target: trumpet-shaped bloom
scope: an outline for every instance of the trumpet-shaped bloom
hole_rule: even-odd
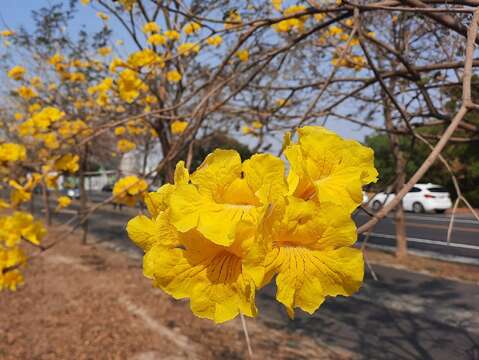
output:
[[[263,284],[267,284],[276,274],[277,293],[275,298],[285,306],[290,316],[294,317],[294,308],[298,307],[311,314],[318,308],[327,296],[350,295],[357,291],[363,280],[364,268],[362,255],[361,251],[351,247],[356,240],[356,231],[354,223],[347,212],[341,207],[333,204],[319,205],[315,202],[289,197],[286,202],[283,214],[273,221],[269,234],[270,238],[270,248],[265,260],[266,275]]]
[[[218,323],[230,320],[240,313],[250,316],[256,316],[255,291],[275,279],[277,286],[276,299],[286,307],[292,318],[296,307],[313,314],[327,296],[350,295],[359,289],[363,280],[364,266],[361,251],[353,248],[357,236],[355,225],[350,216],[352,209],[357,205],[356,194],[361,195],[361,186],[375,180],[377,173],[372,164],[372,151],[352,141],[346,141],[323,128],[307,127],[299,130],[299,143],[292,143],[290,133],[286,134],[284,148],[291,165],[289,176],[285,178],[283,160],[271,155],[258,154],[243,162],[237,152],[232,150],[217,150],[208,156],[199,168],[190,175],[182,162],[177,164],[173,184],[166,184],[157,191],[147,194],[144,199],[150,215],[139,215],[128,223],[127,230],[130,237],[144,252],[143,268],[145,276],[153,280],[153,284],[178,299],[189,297],[192,311],[195,315],[213,320]]]
[[[217,245],[206,239],[199,233],[194,230],[184,234],[178,234],[181,247],[168,247],[153,245],[146,253],[144,259],[144,273],[146,277],[152,278],[155,286],[159,287],[176,299],[189,298],[191,309],[195,315],[221,323],[232,319],[237,316],[240,312],[247,316],[256,316],[255,295],[256,288],[262,280],[264,272],[262,264],[264,256],[264,249],[261,242],[255,238],[255,225],[242,222],[237,228],[234,242],[228,247]]]
[[[171,193],[175,190],[177,185],[187,184],[189,180],[189,174],[182,160],[176,164],[174,179],[175,184],[165,184],[159,188],[156,192],[151,192],[145,195],[144,199],[149,213],[151,217],[140,215],[130,220],[127,225],[127,231],[130,239],[146,252],[150,250],[154,245],[170,247],[175,247],[179,245],[179,232],[170,224],[168,216],[168,204]]]
[[[342,206],[351,212],[362,202],[362,186],[377,180],[377,172],[374,166],[374,155],[373,150],[351,140],[344,140],[334,133],[324,128],[308,126],[298,130],[299,140],[297,144],[291,144],[287,146],[284,152],[291,165],[291,170],[288,176],[288,181],[290,189],[290,194],[303,199],[313,199],[321,202],[331,202]]]
[[[241,222],[237,227],[233,244],[227,247],[217,245],[205,238],[195,230],[184,233],[179,232],[171,223],[169,219],[170,210],[169,205],[171,194],[179,187],[186,185],[189,181],[189,175],[182,162],[178,162],[175,172],[175,184],[166,184],[156,192],[149,193],[145,198],[151,218],[142,214],[130,220],[127,226],[128,235],[145,253],[143,264],[145,276],[152,279],[155,286],[159,287],[177,299],[190,298],[192,310],[197,316],[207,318],[219,323],[232,319],[241,312],[248,316],[256,316],[257,310],[254,302],[256,288],[261,283],[264,273],[263,261],[266,249],[263,241],[256,233],[256,224]]]
[[[173,193],[170,199],[171,221],[179,231],[186,232],[196,228],[202,235],[219,245],[230,246],[234,240],[236,225],[244,219],[254,223],[258,216],[279,197],[283,195],[286,191],[284,176],[284,164],[280,159],[270,155],[263,154],[255,155],[250,159],[242,163],[239,154],[232,150],[216,150],[206,158],[202,165],[191,175],[191,184],[180,186]]]

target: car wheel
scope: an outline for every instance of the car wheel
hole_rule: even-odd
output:
[[[444,209],[436,209],[435,212],[439,214],[441,214],[445,213],[446,210]]]
[[[381,209],[382,205],[380,201],[376,200],[377,201],[374,201],[372,205],[372,209],[375,211],[379,211]]]
[[[425,211],[424,207],[420,202],[417,202],[413,203],[413,212],[416,213],[424,213]]]

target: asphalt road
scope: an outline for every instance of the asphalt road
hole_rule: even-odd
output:
[[[441,360],[460,359],[479,360],[479,285],[448,280],[398,269],[374,265],[375,274],[379,277],[375,282],[367,272],[365,281],[360,291],[351,298],[336,297],[328,299],[312,317],[298,311],[295,320],[290,320],[284,310],[274,299],[274,285],[262,290],[257,297],[257,303],[260,310],[259,321],[264,322],[268,327],[276,328],[306,336],[328,347],[350,351],[362,359],[394,360],[399,359],[410,360],[428,359]],[[140,251],[127,238],[125,228],[127,221],[137,213],[139,209],[125,209],[121,212],[109,205],[102,208],[91,217],[90,230],[97,240],[110,247],[126,251],[139,259]],[[420,228],[409,236],[419,236],[437,231],[438,240],[440,231],[448,231],[441,228],[425,227],[422,233]],[[55,219],[62,222],[74,215],[73,209],[67,209],[56,215]],[[408,221],[436,225],[438,221],[424,219],[408,215]],[[388,226],[380,225],[373,231],[387,231],[392,224]],[[459,224],[465,227],[475,226],[466,221]],[[106,195],[95,195],[97,201]],[[408,231],[416,227],[409,226]],[[469,241],[466,235],[465,241]]]
[[[479,265],[479,222],[470,215],[458,215],[455,217],[450,244],[447,243],[447,233],[450,220],[450,216],[442,214],[420,214],[406,213],[406,231],[408,242],[408,248],[413,251],[425,256],[475,264]],[[368,244],[389,250],[393,250],[395,246],[395,224],[393,215],[390,215],[376,225],[369,236],[368,240]],[[88,195],[93,204],[103,201],[111,195],[111,193],[99,192],[93,192]],[[359,210],[353,217],[359,226],[368,220],[370,216]],[[363,241],[366,235],[361,235],[358,241]],[[110,219],[104,218],[102,222],[109,223]],[[94,221],[92,226],[98,226]],[[111,204],[106,207],[111,209]]]
[[[447,243],[447,233],[450,221],[450,215],[428,214],[420,214],[406,213],[406,232],[409,248],[428,256],[446,258],[450,260],[474,263],[479,265],[479,222],[471,216],[464,215],[455,217],[450,244]],[[390,215],[376,225],[369,236],[368,243],[374,245],[389,248],[395,247],[395,224],[393,215]],[[359,226],[368,220],[370,216],[363,212],[359,212],[355,216],[355,220]],[[360,240],[364,240],[365,235],[361,235]]]

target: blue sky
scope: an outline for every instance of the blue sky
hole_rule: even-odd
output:
[[[0,29],[8,28],[15,29],[22,25],[28,29],[32,25],[31,14],[32,10],[38,9],[41,7],[63,2],[59,0],[0,0]],[[76,33],[84,24],[89,31],[94,31],[100,29],[102,25],[102,21],[95,15],[100,9],[93,5],[85,6],[78,4],[78,10],[77,15],[72,24],[71,28],[66,30]],[[353,124],[349,122],[337,120],[329,120],[325,126],[345,137],[360,140],[371,131],[364,129],[360,129],[358,125]],[[110,18],[109,24],[113,30],[117,29],[116,33],[114,32],[113,40],[127,38],[123,33],[114,19]],[[69,1],[63,1],[66,6]],[[128,44],[124,46],[128,49]]]

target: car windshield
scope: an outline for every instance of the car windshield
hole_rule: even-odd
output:
[[[442,187],[431,187],[427,189],[431,192],[440,193],[446,193],[449,191],[446,188]]]

